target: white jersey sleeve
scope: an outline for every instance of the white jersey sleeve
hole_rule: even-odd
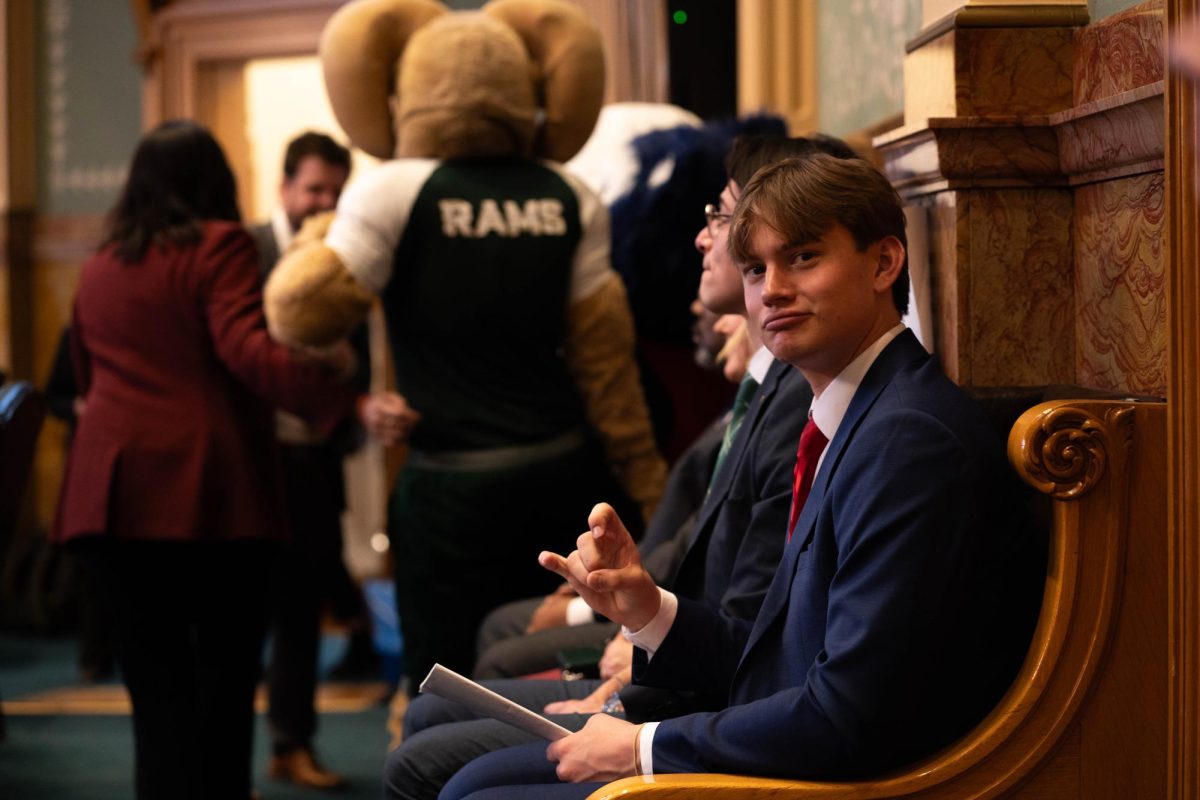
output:
[[[376,293],[381,292],[390,279],[396,251],[419,192],[441,161],[428,159],[401,159],[384,163],[354,182],[340,198],[334,220],[325,238],[325,245],[334,251],[349,271],[361,285]]]
[[[568,305],[594,294],[612,275],[611,257],[611,230],[609,212],[597,195],[579,178],[556,162],[544,161],[545,165],[555,171],[573,190],[578,200],[582,234],[573,259],[568,295]]]

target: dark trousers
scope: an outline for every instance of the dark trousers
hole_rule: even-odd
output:
[[[271,656],[267,674],[268,720],[273,752],[277,755],[310,745],[316,726],[315,697],[320,636],[321,597],[314,585],[318,574],[310,560],[288,544],[278,560],[271,587],[270,614]]]
[[[407,466],[400,476],[392,496],[389,521],[394,557],[398,609],[404,641],[406,673],[413,693],[435,662],[467,675],[475,662],[475,633],[486,612],[506,602],[552,591],[562,580],[538,565],[537,554],[545,548],[565,554],[574,548],[575,539],[587,528],[587,516],[596,502],[617,498],[620,492],[606,465],[599,447],[589,445],[560,457],[505,471],[453,472]]]
[[[405,715],[403,744],[388,755],[384,773],[384,799],[389,800],[434,800],[448,779],[475,758],[500,749],[539,740],[530,734],[499,720],[480,717],[459,704],[433,695],[425,694],[414,698]],[[598,687],[599,681],[506,680],[486,682],[488,688],[529,709],[541,713],[546,704],[559,700],[582,699]],[[569,730],[577,731],[587,722],[588,715],[570,714],[547,717]]]
[[[473,760],[451,778],[439,796],[439,800],[585,800],[590,794],[604,786],[604,782],[564,783],[559,780],[555,771],[557,765],[546,758],[547,742],[534,742],[488,753]]]
[[[544,598],[539,597],[507,603],[491,611],[480,625],[477,637],[477,657],[472,678],[477,680],[515,678],[556,668],[561,665],[558,656],[560,651],[574,648],[603,647],[619,630],[619,626],[609,623],[593,623],[549,629],[530,634],[524,633],[535,610]]]
[[[267,675],[269,705],[268,716],[273,752],[279,754],[310,746],[318,724],[315,708],[321,613],[325,600],[331,600],[336,612],[343,616],[364,615],[361,598],[342,561],[341,512],[344,506],[342,456],[329,444],[314,446],[285,446],[281,448],[286,506],[292,539],[281,551],[271,583],[270,616],[271,660]]]
[[[266,625],[266,580],[276,546],[263,542],[157,542],[104,540],[84,544],[80,550],[109,599],[114,613],[117,661],[132,701],[135,747],[137,799],[235,800],[250,797],[254,702]]]

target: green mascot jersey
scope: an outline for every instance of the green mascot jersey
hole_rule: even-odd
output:
[[[325,241],[359,282],[382,296],[399,390],[423,417],[413,431],[409,459],[394,488],[388,520],[409,687],[415,688],[434,662],[468,674],[474,661],[474,636],[483,614],[503,602],[552,591],[558,580],[536,564],[539,549],[569,550],[595,501],[621,495],[596,438],[587,434],[584,402],[568,371],[564,353],[568,309],[610,281],[608,213],[596,197],[557,165],[518,158],[446,162],[404,159],[385,163],[353,184],[344,195]]]
[[[398,389],[423,416],[410,441],[415,449],[427,452],[473,450],[538,443],[584,426],[584,409],[562,356],[568,303],[585,296],[607,274],[609,233],[606,212],[593,195],[555,164],[519,159],[494,159],[448,162],[410,159],[390,162],[352,186],[339,206],[337,220],[326,241],[360,282],[380,292],[387,318]]]

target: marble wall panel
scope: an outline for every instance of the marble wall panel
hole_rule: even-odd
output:
[[[1072,103],[1072,75],[1074,40],[1074,28],[971,28],[956,30],[956,85],[958,116],[1048,114],[1068,108]]]
[[[965,209],[966,257],[958,263],[959,281],[967,281],[965,322],[970,352],[964,355],[963,381],[978,386],[1027,385],[1070,382],[1073,378],[1075,345],[1072,248],[1072,197],[1070,189],[1035,188],[1023,189],[969,190],[965,203],[960,199],[960,215]]]
[[[1031,119],[1028,124],[1003,125],[990,119],[959,119],[930,121],[937,140],[940,174],[949,179],[972,180],[995,178],[1008,178],[1032,181],[1061,182],[1061,172],[1058,154],[1058,142],[1054,130]]]
[[[1164,133],[1163,82],[1156,82],[1053,115],[1050,120],[1058,136],[1058,148],[1063,172],[1079,183],[1089,179],[1092,174],[1110,174],[1123,169],[1129,174],[1161,170],[1165,137]]]
[[[1160,172],[1078,187],[1075,204],[1075,243],[1077,314],[1075,323],[1077,344],[1076,382],[1097,388],[1165,396],[1167,347],[1164,178]]]
[[[1164,0],[1147,0],[1136,6],[1078,30],[1076,36],[1074,74],[1074,104],[1079,105],[1162,80],[1164,76]]]

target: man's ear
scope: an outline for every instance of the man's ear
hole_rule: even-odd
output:
[[[877,291],[885,291],[889,289],[899,276],[902,268],[905,263],[906,253],[905,247],[896,236],[889,235],[880,240],[877,244],[879,254],[875,274],[875,287]]]

